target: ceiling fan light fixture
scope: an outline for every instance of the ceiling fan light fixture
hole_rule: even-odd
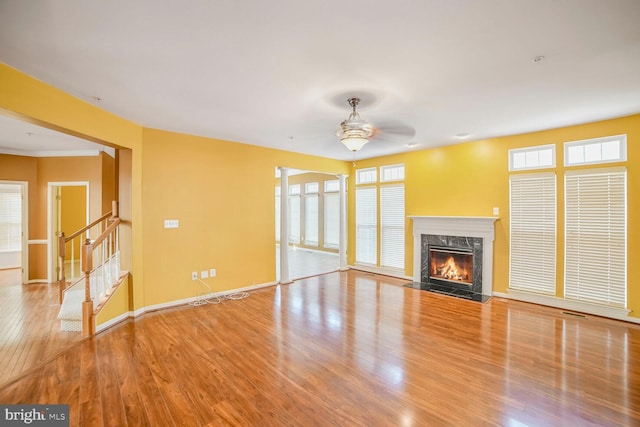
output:
[[[352,111],[347,119],[340,124],[341,128],[338,132],[338,136],[341,136],[340,140],[350,151],[355,152],[360,150],[365,144],[369,142],[369,138],[373,132],[372,126],[364,120],[360,118],[359,114],[356,110],[356,108],[359,103],[359,98],[349,98],[347,103],[352,107]]]

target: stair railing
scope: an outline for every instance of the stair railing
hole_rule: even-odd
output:
[[[85,239],[82,248],[82,268],[84,275],[85,296],[82,307],[82,335],[93,335],[95,331],[95,322],[94,317],[98,306],[105,301],[114,286],[120,278],[119,225],[121,221],[118,215],[117,206],[114,202],[113,214],[108,220],[110,224],[96,240]]]
[[[74,281],[78,278],[83,270],[83,261],[81,255],[81,245],[87,235],[95,233],[103,233],[111,223],[111,218],[118,217],[117,206],[117,201],[112,201],[112,211],[105,214],[86,226],[66,237],[65,232],[60,232],[58,236],[58,254],[59,284],[59,297],[60,303],[62,303],[64,292],[67,287],[66,267],[65,266],[68,261],[70,265],[69,268],[71,274],[70,278]],[[66,260],[67,250],[68,246],[70,249],[71,255],[70,260]],[[79,263],[78,269],[76,277],[76,264]],[[76,254],[76,246],[78,249]]]

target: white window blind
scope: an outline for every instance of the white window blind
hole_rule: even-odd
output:
[[[380,192],[380,266],[404,269],[404,248],[405,214],[404,185],[394,185],[392,186],[381,186]]]
[[[329,248],[339,248],[339,194],[335,193],[329,193],[324,195],[324,247]]]
[[[0,252],[22,251],[22,199],[20,186],[16,185],[2,185],[0,188]]]
[[[554,295],[556,288],[556,178],[554,173],[540,174],[514,175],[510,177],[510,263],[509,286],[512,289],[529,291]]]
[[[356,189],[356,263],[377,264],[377,191],[376,187],[362,187]]]
[[[275,227],[276,241],[279,242],[280,240],[280,206],[281,202],[280,195],[280,187],[276,187],[275,196]]]
[[[301,202],[300,195],[293,195],[289,197],[289,242],[299,244],[301,239],[301,235],[300,231],[301,227]]]
[[[622,169],[610,169],[589,171],[567,172],[565,179],[565,298],[597,303],[617,307],[626,308],[626,273],[627,269],[626,234],[626,171]]]
[[[311,246],[317,246],[319,239],[319,216],[318,212],[319,206],[319,199],[317,194],[309,194],[305,196],[305,207],[304,211],[305,219],[305,244]]]

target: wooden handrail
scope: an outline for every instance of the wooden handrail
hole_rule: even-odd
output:
[[[65,237],[65,243],[80,235],[101,222],[112,216],[113,211],[112,211],[105,214],[101,217],[97,219],[90,224],[77,231],[73,233],[67,237]]]
[[[66,243],[73,241],[73,240],[97,225],[107,220],[112,224],[118,217],[118,201],[112,201],[112,210],[104,214],[99,218],[68,236],[66,236],[64,232],[61,232],[58,237],[58,252],[60,276],[59,281],[59,292],[60,304],[62,302],[66,285],[65,265],[64,267],[66,252]],[[107,230],[103,230],[104,233]]]
[[[102,233],[99,237],[92,241],[89,239],[85,239],[85,246],[89,241],[88,245],[91,246],[91,249],[98,245],[107,238],[109,234],[115,230],[120,223],[120,218],[113,218],[111,224]],[[87,271],[85,267],[84,271]]]

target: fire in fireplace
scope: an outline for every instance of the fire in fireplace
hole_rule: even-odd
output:
[[[443,280],[449,282],[464,284],[471,286],[473,283],[473,252],[462,249],[456,249],[441,247],[429,246],[430,279]]]

